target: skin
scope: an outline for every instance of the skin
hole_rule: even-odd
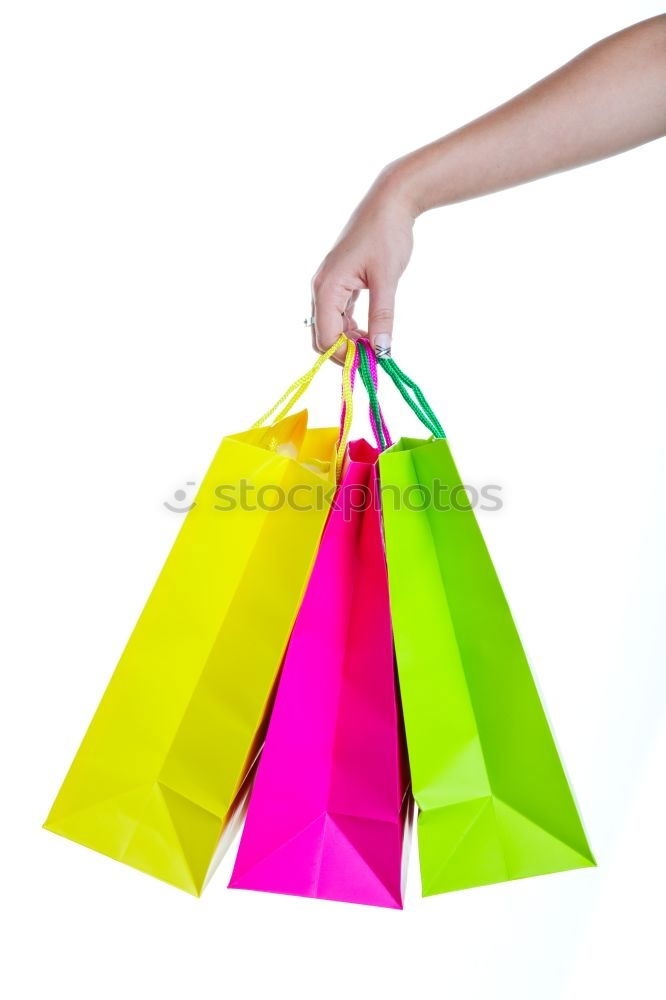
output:
[[[666,135],[666,15],[659,15],[606,38],[524,92],[480,118],[386,166],[370,188],[314,276],[312,283],[315,348],[322,353],[344,332],[351,337],[369,336],[375,349],[390,347],[393,331],[396,288],[412,254],[414,220],[428,210],[484,195],[614,155]],[[368,331],[360,330],[352,314],[359,294],[364,288],[369,291]]]

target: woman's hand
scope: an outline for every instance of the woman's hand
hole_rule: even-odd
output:
[[[344,332],[354,338],[368,336],[375,350],[390,348],[393,326],[395,295],[398,282],[409,260],[413,244],[412,230],[415,216],[402,185],[399,168],[389,166],[378,178],[355,211],[332,249],[322,263],[312,281],[312,290],[314,325],[313,338],[316,349],[323,353]],[[362,288],[369,290],[368,331],[360,330],[353,315],[355,303]]]
[[[414,217],[427,210],[497,191],[615,154],[666,135],[666,15],[659,15],[604,39],[525,92],[481,118],[395,162],[383,171],[355,212],[313,279],[314,346],[324,352],[344,331],[353,337],[364,336],[352,316],[360,289],[370,290],[368,333],[375,350],[391,346],[396,286],[411,256]]]

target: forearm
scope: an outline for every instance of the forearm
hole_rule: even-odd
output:
[[[390,165],[377,184],[387,184],[404,196],[415,216],[426,210],[490,193],[618,153],[666,134],[666,14],[641,23],[601,41],[528,90],[479,119]]]
[[[511,101],[449,135],[389,165],[366,194],[313,279],[314,345],[324,351],[336,341],[341,329],[350,336],[364,336],[354,317],[354,305],[361,289],[369,289],[368,334],[375,350],[387,350],[391,343],[396,287],[411,255],[414,218],[426,210],[487,194],[618,153],[666,134],[666,14],[634,26],[604,40]]]

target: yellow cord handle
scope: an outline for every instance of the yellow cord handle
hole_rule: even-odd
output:
[[[272,420],[275,423],[284,418],[289,412],[298,399],[303,395],[322,366],[336,351],[342,347],[347,339],[343,334],[338,339],[324,354],[320,355],[310,370],[295,380],[272,407],[252,425],[252,429],[259,428],[285,403],[283,407]]]
[[[353,412],[353,395],[352,374],[357,352],[356,343],[342,334],[338,339],[324,354],[320,355],[310,370],[295,380],[272,407],[258,420],[252,425],[252,429],[260,428],[272,417],[275,424],[287,415],[297,401],[305,392],[322,366],[337,351],[346,345],[346,350],[342,380],[343,416],[340,436],[336,449],[336,476],[339,481],[342,469],[346,447],[351,427]]]
[[[352,373],[356,359],[357,347],[354,340],[347,340],[346,352],[343,369],[342,382],[343,415],[341,431],[336,450],[336,481],[340,481],[348,438],[350,433],[353,415],[353,396]]]

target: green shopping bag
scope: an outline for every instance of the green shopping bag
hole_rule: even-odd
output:
[[[459,501],[466,496],[443,431],[419,389],[390,359],[379,361],[433,436],[430,440],[403,439],[382,454],[379,461],[394,636],[414,798],[419,808],[418,837],[423,895],[519,878],[595,865],[515,624],[472,509]]]

